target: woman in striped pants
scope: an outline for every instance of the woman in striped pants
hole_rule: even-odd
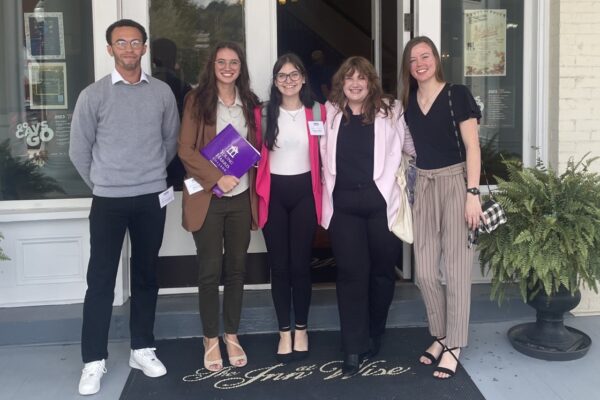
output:
[[[416,37],[407,44],[404,51],[402,65],[403,90],[401,94],[405,110],[405,118],[411,132],[417,153],[417,179],[413,212],[414,228],[415,273],[416,282],[422,293],[426,307],[430,332],[435,339],[431,346],[421,355],[420,362],[428,365],[438,363],[432,376],[442,379],[451,378],[456,371],[460,349],[467,345],[470,304],[471,276],[474,251],[468,244],[469,231],[477,228],[482,211],[479,197],[480,153],[478,134],[478,121],[481,117],[480,111],[468,89],[462,85],[450,85],[444,81],[439,54],[432,41],[426,37]],[[440,270],[440,260],[443,266],[443,276]],[[442,276],[446,281],[446,288],[442,284]]]

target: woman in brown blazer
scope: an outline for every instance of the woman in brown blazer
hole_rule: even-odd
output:
[[[188,94],[186,98],[179,140],[178,153],[186,169],[186,178],[183,193],[183,227],[192,233],[196,245],[199,274],[199,305],[204,337],[204,365],[207,370],[218,371],[223,368],[219,344],[219,296],[218,287],[223,273],[224,294],[223,305],[224,339],[231,366],[242,367],[247,364],[247,357],[237,338],[241,310],[246,257],[250,238],[250,230],[257,227],[255,183],[255,172],[253,168],[239,179],[231,175],[225,175],[198,152],[229,123],[255,146],[256,140],[253,110],[260,102],[250,88],[248,70],[243,50],[235,42],[218,43],[212,51],[199,80],[199,86]],[[211,190],[216,185],[225,195],[218,198]]]

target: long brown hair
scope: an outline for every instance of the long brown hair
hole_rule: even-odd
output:
[[[235,83],[237,91],[243,105],[243,111],[247,126],[250,131],[254,132],[255,121],[253,109],[260,103],[258,97],[254,94],[250,88],[250,82],[248,69],[244,52],[240,45],[234,42],[220,42],[212,50],[205,66],[199,77],[199,85],[192,93],[194,101],[195,113],[195,117],[203,121],[208,125],[212,125],[216,124],[216,112],[218,100],[218,90],[215,73],[215,62],[218,51],[225,48],[234,51],[237,55],[240,61],[240,73]]]
[[[346,107],[347,99],[344,93],[343,89],[345,78],[352,75],[356,72],[366,77],[368,84],[368,93],[363,104],[363,123],[368,124],[374,122],[377,112],[383,112],[386,117],[391,115],[391,108],[393,107],[394,99],[391,95],[384,94],[379,77],[374,67],[366,58],[359,56],[352,56],[345,60],[333,76],[332,81],[332,89],[329,97],[331,102],[340,109],[346,119],[349,120],[349,116]]]
[[[438,82],[444,82],[444,79],[440,55],[434,43],[429,37],[423,36],[418,36],[410,40],[406,45],[403,52],[401,70],[401,80],[402,86],[400,96],[404,111],[408,105],[410,91],[417,88],[418,84],[415,78],[411,76],[410,67],[410,61],[412,49],[417,45],[423,43],[430,47],[433,56],[435,60],[436,66],[435,77]]]

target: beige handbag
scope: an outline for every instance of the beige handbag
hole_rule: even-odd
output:
[[[399,209],[395,220],[392,226],[392,232],[403,241],[407,243],[413,243],[413,236],[412,213],[411,207],[409,203],[407,189],[407,172],[409,164],[408,157],[407,155],[403,153],[401,163],[396,174],[396,181],[400,189]]]

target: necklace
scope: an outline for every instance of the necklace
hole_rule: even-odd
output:
[[[427,113],[443,88],[446,85],[442,83],[438,83],[437,87],[433,90],[428,90],[428,94],[427,98],[424,94],[424,90],[420,88],[417,92],[417,101],[419,105],[423,112]]]
[[[292,120],[294,123],[296,120],[296,118],[302,110],[302,108],[297,110],[293,113],[289,111],[284,109],[285,108],[280,108],[283,112],[289,116]]]
[[[435,93],[429,97],[425,97],[425,96],[421,94],[417,97],[418,103],[422,110],[428,110],[433,100],[437,97],[437,93]]]

